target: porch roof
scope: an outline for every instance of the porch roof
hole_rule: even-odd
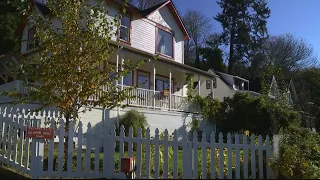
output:
[[[130,47],[132,46],[125,45],[115,41],[110,41],[110,43],[116,46],[125,48],[125,49],[139,54],[142,55],[148,56],[153,59],[160,60],[177,68],[184,69],[191,72],[199,74],[203,76],[211,78],[215,77],[219,77],[218,75],[214,74],[192,67],[182,63],[177,62],[169,58],[164,57],[162,56],[158,56],[154,54],[143,51],[136,48]]]

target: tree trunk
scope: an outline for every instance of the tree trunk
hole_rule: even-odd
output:
[[[228,72],[229,74],[232,73],[234,64],[234,32],[232,29],[230,40],[230,44],[229,57],[228,68]]]

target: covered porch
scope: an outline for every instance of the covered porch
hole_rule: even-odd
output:
[[[115,66],[116,71],[123,66],[123,62],[129,60],[130,64],[135,64],[140,61],[144,61],[144,63],[136,69],[129,73],[124,77],[114,83],[122,90],[131,87],[136,87],[129,92],[129,96],[134,96],[134,98],[126,99],[123,103],[130,106],[145,108],[158,109],[172,111],[190,112],[194,113],[199,112],[199,105],[188,101],[187,96],[188,91],[187,86],[186,74],[190,73],[194,75],[193,82],[197,82],[199,84],[204,81],[210,81],[212,94],[214,97],[213,88],[213,77],[215,76],[204,71],[176,62],[172,59],[165,59],[162,57],[155,58],[141,53],[133,52],[127,49],[118,49],[111,58],[111,61]],[[200,95],[200,90],[201,86],[197,86],[194,92]],[[99,94],[90,98],[95,101],[99,98]]]

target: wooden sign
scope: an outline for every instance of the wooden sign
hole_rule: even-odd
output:
[[[33,138],[46,139],[53,139],[54,137],[54,129],[50,128],[43,128],[31,127],[27,127],[27,132],[26,136],[29,138]]]

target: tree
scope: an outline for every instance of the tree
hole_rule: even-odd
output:
[[[185,26],[189,34],[190,38],[185,44],[185,52],[187,63],[188,64],[194,64],[195,67],[199,68],[200,66],[200,54],[199,50],[205,41],[206,36],[209,32],[211,27],[210,26],[210,20],[201,13],[201,12],[193,10],[188,9],[182,18]],[[192,59],[193,56],[196,59]],[[194,53],[194,55],[190,54]]]
[[[295,37],[291,34],[287,34],[283,35],[273,36],[268,39],[264,45],[264,52],[266,56],[264,64],[272,64],[276,66],[280,67],[283,72],[284,73],[301,69],[307,68],[315,65],[317,60],[313,52],[313,47],[306,43],[304,39]]]
[[[15,35],[16,30],[21,20],[21,17],[18,11],[10,4],[6,0],[0,2],[0,35],[1,33],[0,40],[0,55],[6,53],[16,51],[18,48],[17,44],[17,39]]]
[[[263,43],[268,36],[266,24],[268,19],[270,15],[270,11],[265,0],[220,0],[218,3],[222,10],[214,19],[221,23],[223,30],[221,38],[224,44],[229,45],[229,53],[228,72],[233,73],[235,64],[248,64],[252,55],[260,52]]]
[[[219,35],[218,34],[214,34],[210,36],[206,42],[204,47],[199,48],[199,53],[201,57],[201,69],[206,71],[210,69],[213,69],[217,71],[224,72],[226,71],[226,66],[223,61],[223,55],[222,50],[217,46],[219,46],[218,39]]]
[[[119,69],[115,74],[116,68],[110,64],[110,58],[116,47],[110,43],[111,37],[117,32],[113,30],[117,23],[116,18],[106,18],[105,1],[98,1],[94,4],[89,4],[85,1],[81,1],[59,0],[60,1],[48,1],[46,5],[49,8],[51,15],[44,17],[36,11],[32,11],[28,14],[29,18],[36,28],[36,33],[35,38],[40,38],[39,51],[35,54],[25,59],[21,59],[21,61],[15,72],[25,74],[24,81],[25,85],[28,89],[28,94],[21,94],[17,91],[5,93],[21,102],[38,102],[43,105],[38,109],[50,106],[55,106],[60,110],[66,121],[65,130],[68,133],[70,120],[78,120],[78,114],[86,111],[88,106],[91,108],[98,106],[108,109],[121,105],[122,101],[130,97],[127,92],[132,89],[121,90],[113,83],[130,72],[140,64],[131,64],[127,61],[124,62],[123,69]],[[50,17],[56,17],[60,22],[59,26],[54,26]],[[90,97],[97,95],[98,93],[100,98],[95,101],[90,100]],[[36,85],[29,83],[30,79],[39,83]],[[67,150],[68,141],[66,136],[65,143],[65,151]]]

